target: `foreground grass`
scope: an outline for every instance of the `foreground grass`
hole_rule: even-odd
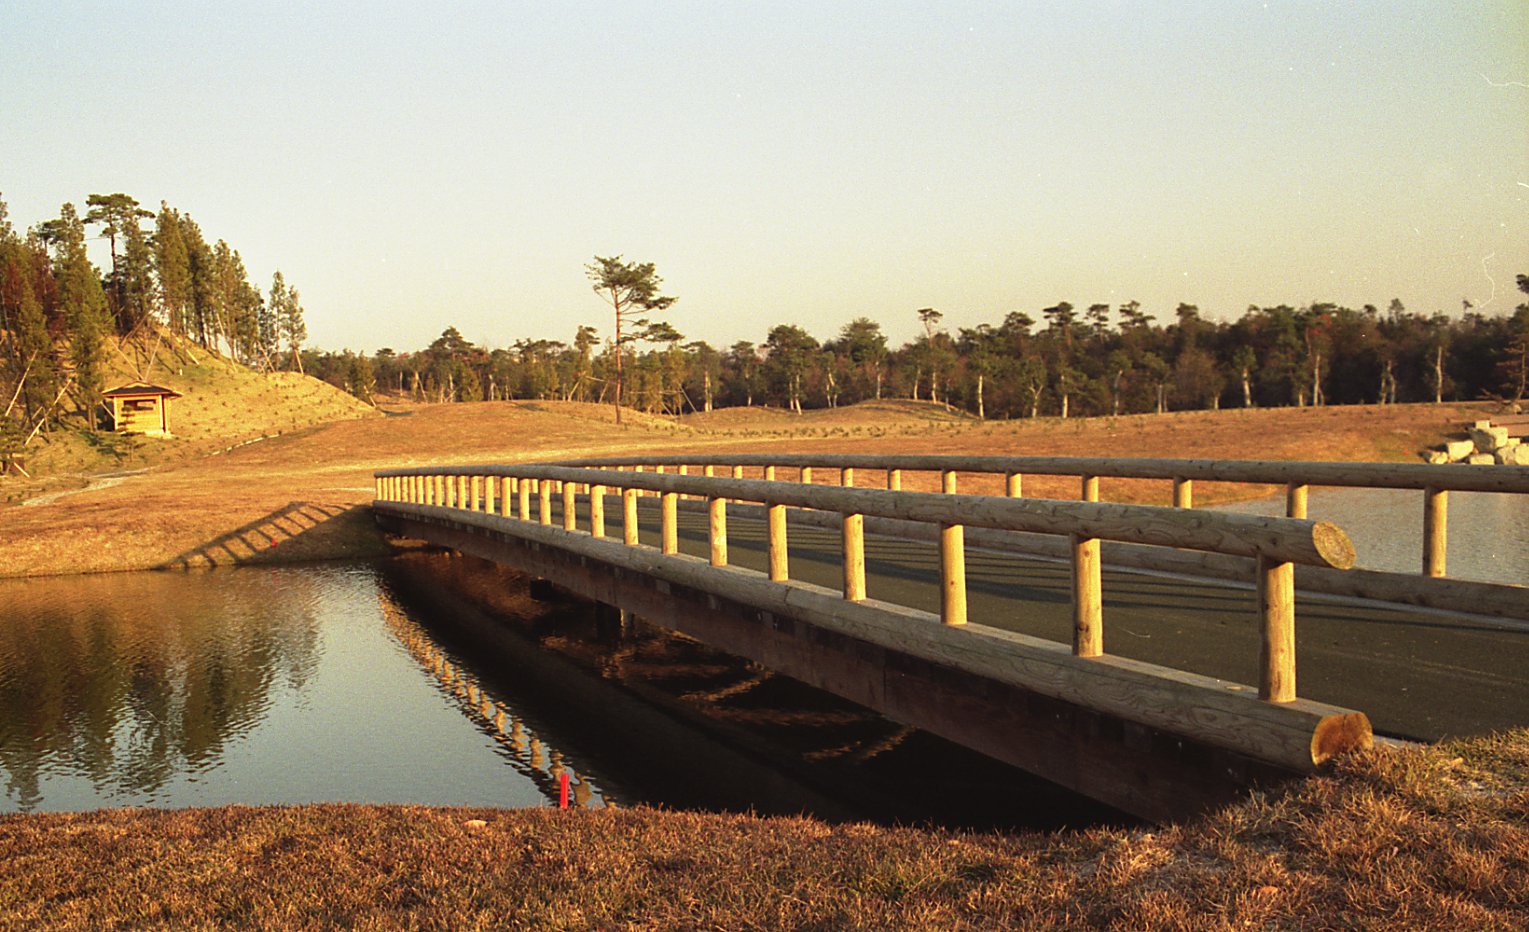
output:
[[[114,811],[0,818],[0,927],[357,928],[648,927],[717,928],[1435,928],[1520,929],[1529,924],[1529,731],[1420,749],[1378,750],[1344,760],[1333,772],[1182,825],[1156,829],[1003,836],[650,810],[556,812],[345,806]]]

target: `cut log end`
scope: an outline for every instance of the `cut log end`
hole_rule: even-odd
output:
[[[1345,531],[1337,525],[1326,521],[1319,521],[1314,523],[1312,530],[1313,542],[1319,554],[1331,567],[1339,569],[1351,569],[1356,563],[1356,553],[1353,543]]]
[[[1313,734],[1311,745],[1312,761],[1314,765],[1320,765],[1340,755],[1355,751],[1366,750],[1373,746],[1373,735],[1370,721],[1364,713],[1353,713],[1328,716],[1319,722]]]

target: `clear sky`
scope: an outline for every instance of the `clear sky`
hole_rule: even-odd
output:
[[[918,307],[938,307],[951,327],[999,322],[1007,312],[1135,299],[1166,320],[1181,300],[1214,317],[1236,317],[1250,304],[1330,302],[1458,313],[1462,297],[1493,314],[1517,304],[1513,275],[1529,272],[1529,6],[1522,0],[1352,2],[880,2],[868,3],[194,2],[7,0],[0,4],[0,189],[19,228],[56,215],[62,202],[115,191],[189,211],[211,240],[228,239],[263,289],[277,267],[303,292],[311,343],[330,349],[422,348],[448,325],[495,347],[525,336],[569,340],[579,322],[611,329],[582,269],[596,253],[654,262],[678,301],[668,318],[686,336],[724,346],[791,321],[826,339],[857,315],[879,320],[895,343],[914,335]]]

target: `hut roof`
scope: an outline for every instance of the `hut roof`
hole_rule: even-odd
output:
[[[155,395],[175,398],[183,395],[171,389],[142,382],[135,382],[103,392],[103,397]]]

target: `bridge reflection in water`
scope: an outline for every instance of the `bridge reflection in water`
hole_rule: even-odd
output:
[[[553,732],[561,754],[606,804],[650,804],[673,808],[789,815],[806,813],[832,821],[927,822],[969,828],[1051,828],[1131,821],[1131,817],[938,737],[891,721],[865,708],[634,617],[577,600],[493,562],[446,553],[415,552],[385,562],[386,584],[428,669],[444,664],[443,689],[486,734],[512,733],[517,720],[526,734]],[[508,706],[505,726],[494,724],[496,706]]]
[[[441,691],[452,699],[458,709],[483,732],[491,737],[517,771],[533,781],[549,801],[559,801],[561,794],[561,777],[569,777],[570,794],[569,805],[579,808],[615,808],[616,804],[565,760],[563,751],[546,745],[538,734],[513,707],[484,687],[476,674],[449,655],[420,624],[408,616],[385,591],[379,590],[379,603],[389,630],[415,661],[430,675]]]

